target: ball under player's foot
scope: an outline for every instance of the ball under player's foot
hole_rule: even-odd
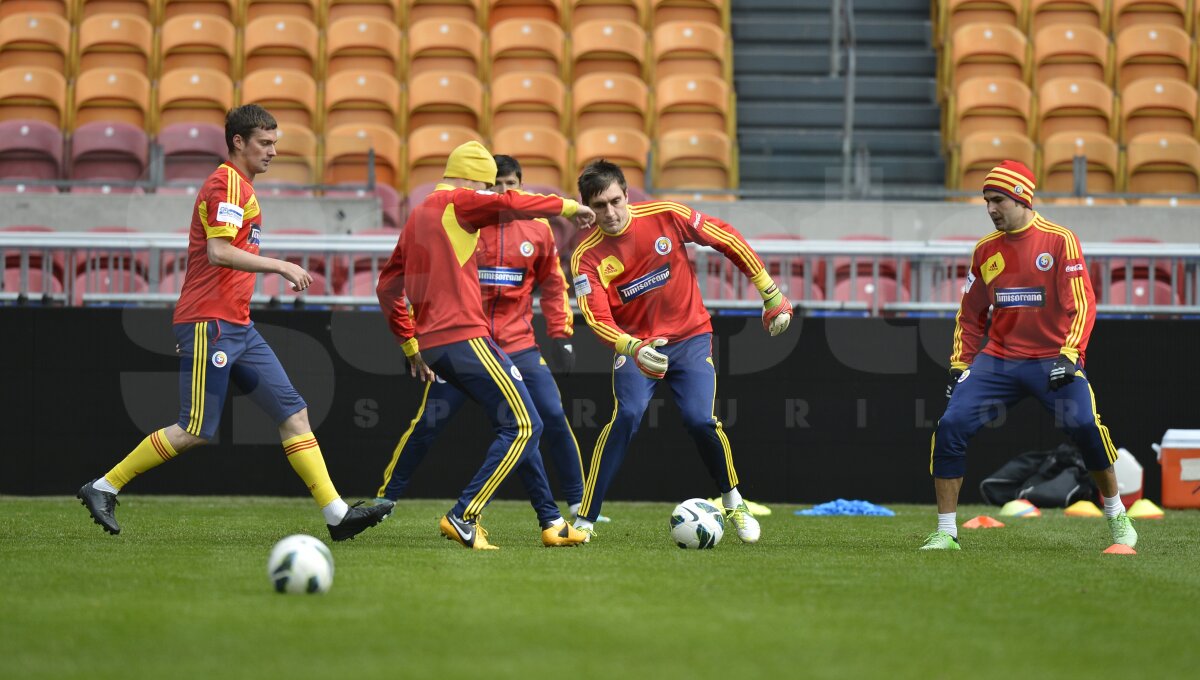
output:
[[[749,510],[746,503],[742,501],[732,508],[724,508],[727,524],[732,524],[739,539],[745,543],[755,543],[759,540],[761,532],[760,524],[753,516]]]
[[[938,530],[929,535],[919,550],[961,550],[960,544],[957,538],[952,535],[948,532],[943,530]]]
[[[496,550],[500,547],[491,545],[488,540],[488,532],[475,520],[464,520],[455,516],[451,512],[442,517],[439,523],[439,528],[442,534],[449,540],[455,541],[467,548],[475,550]]]
[[[1137,533],[1133,526],[1133,522],[1124,511],[1116,516],[1108,518],[1107,520],[1112,536],[1113,543],[1127,546],[1131,548],[1135,547],[1138,539]]]
[[[574,527],[560,517],[558,520],[542,527],[541,537],[544,547],[566,547],[580,545],[589,541],[590,535]]]
[[[363,531],[380,523],[391,513],[394,506],[392,502],[386,501],[365,506],[361,500],[349,508],[340,523],[336,525],[326,525],[333,541],[341,541],[353,538]]]
[[[115,506],[119,504],[116,494],[99,490],[94,487],[94,480],[83,485],[77,493],[77,497],[88,510],[96,524],[100,525],[109,534],[116,535],[120,533],[121,529],[115,518]]]

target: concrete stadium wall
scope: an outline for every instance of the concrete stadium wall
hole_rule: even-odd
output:
[[[950,319],[797,318],[787,336],[767,338],[757,317],[716,317],[715,361],[719,371],[717,409],[729,433],[744,494],[763,501],[817,503],[841,497],[884,502],[932,502],[928,440],[944,406],[944,378],[952,331]],[[85,481],[105,472],[148,432],[175,421],[178,410],[178,367],[168,309],[42,309],[0,307],[0,356],[6,357],[0,401],[4,462],[0,494],[71,494]],[[309,404],[310,415],[338,489],[348,497],[373,496],[394,447],[416,411],[423,390],[406,375],[403,357],[377,312],[263,311],[255,313],[256,322]],[[1129,448],[1147,468],[1147,493],[1157,501],[1160,475],[1151,446],[1169,428],[1200,428],[1200,413],[1189,396],[1200,379],[1200,363],[1188,359],[1200,343],[1200,322],[1100,319],[1095,329],[1087,363],[1100,411],[1118,446]],[[303,495],[304,490],[281,454],[275,429],[245,397],[233,395],[227,402],[216,444],[189,452],[131,486],[136,493]],[[665,386],[660,388],[612,489],[610,498],[673,501],[714,492]],[[409,487],[413,497],[455,497],[475,471],[492,436],[482,411],[468,404],[435,447]],[[576,336],[579,367],[559,384],[585,460],[612,411],[611,354],[583,327]],[[1037,404],[1027,400],[1005,416],[1003,426],[985,428],[971,444],[963,501],[978,501],[978,482],[1018,452],[1055,447],[1063,438]],[[511,480],[502,486],[499,497],[522,498],[520,484]]]

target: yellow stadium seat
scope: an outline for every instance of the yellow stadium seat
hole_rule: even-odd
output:
[[[1141,134],[1128,142],[1126,154],[1127,191],[1131,193],[1189,194],[1200,193],[1200,144],[1192,136],[1173,132]]]
[[[316,180],[317,146],[317,139],[312,130],[304,126],[279,122],[278,135],[276,147],[277,156],[271,161],[270,170],[267,174],[259,176],[257,182],[305,185],[313,184]]]
[[[259,18],[269,16],[287,16],[305,20],[315,25],[319,24],[320,18],[321,0],[245,0],[245,9],[244,20],[247,30],[246,37],[249,38],[249,24]]]
[[[1051,79],[1042,83],[1038,91],[1037,138],[1043,141],[1058,133],[1092,132],[1115,138],[1117,129],[1116,122],[1115,101],[1112,90],[1101,81],[1063,77]]]
[[[70,9],[73,0],[5,0],[0,3],[0,19],[6,18],[10,16],[34,13],[47,13],[66,19],[70,17]]]
[[[489,0],[488,24],[491,28],[500,22],[513,19],[541,19],[557,24],[561,23],[563,18],[561,0]]]
[[[355,71],[374,70],[398,77],[401,60],[401,32],[396,23],[378,17],[364,16],[342,18],[331,22],[326,33],[327,76],[346,70]]]
[[[380,18],[398,25],[402,15],[401,0],[329,0],[326,9],[327,16],[324,25],[328,25],[338,20],[350,17],[354,18],[367,17]]]
[[[571,17],[572,23],[579,23],[592,20],[614,20],[627,21],[643,27],[648,24],[648,0],[567,0],[572,4]]]
[[[61,129],[63,125],[66,106],[66,80],[58,71],[43,67],[11,67],[0,70],[0,120],[14,120],[23,119],[43,121]]]
[[[944,61],[942,79],[947,92],[953,92],[960,83],[977,76],[992,78],[1003,77],[1024,80],[1028,61],[1028,42],[1024,34],[1010,25],[974,23],[961,26],[951,36],[948,50],[944,50]]]
[[[79,14],[75,20],[80,21],[99,14],[133,15],[146,20],[152,24],[157,20],[157,10],[160,3],[156,0],[82,0]]]
[[[1188,15],[1188,0],[1111,0],[1112,21],[1113,31],[1118,34],[1129,26],[1146,25],[1169,25],[1190,32],[1191,24]]]
[[[675,21],[657,25],[653,34],[653,53],[655,77],[662,78],[674,75],[708,75],[724,77],[728,46],[726,30],[716,25],[692,21]]]
[[[211,69],[232,75],[235,62],[236,29],[230,21],[214,15],[182,14],[166,19],[160,30],[160,52],[162,60],[161,75],[177,69]]]
[[[1192,38],[1179,27],[1165,25],[1132,25],[1117,33],[1115,44],[1116,89],[1121,89],[1140,78],[1175,79],[1191,82]]]
[[[484,13],[483,4],[486,0],[407,0],[407,23],[410,27],[417,22],[429,19],[459,19],[481,25],[481,18]]]
[[[459,126],[434,125],[409,130],[407,150],[408,155],[406,191],[410,192],[415,186],[438,182],[444,175],[446,160],[453,149],[468,141],[484,141],[476,130]]]
[[[197,14],[217,16],[231,22],[238,19],[238,8],[240,0],[163,0],[162,16],[164,20],[183,15]]]
[[[959,141],[974,133],[1007,131],[1027,135],[1032,115],[1032,96],[1028,87],[1020,80],[1006,77],[998,78],[977,77],[966,80],[957,87],[950,109],[951,115],[949,141]]]
[[[649,128],[647,117],[650,112],[648,87],[639,77],[621,73],[605,73],[597,72],[582,76],[575,81],[572,90],[576,134],[593,129],[631,129],[645,133]]]
[[[151,63],[154,47],[154,29],[146,18],[129,14],[94,14],[82,20],[79,29],[78,45],[79,55],[79,73],[94,68],[130,68],[152,76]]]
[[[1003,160],[1016,160],[1031,168],[1035,166],[1036,151],[1032,140],[1022,133],[1002,131],[994,133],[980,132],[970,135],[962,140],[951,163],[954,188],[970,191],[981,191],[987,174]]]
[[[564,116],[567,104],[566,88],[556,75],[536,71],[532,72],[510,72],[492,79],[490,100],[491,118],[489,129],[498,129],[514,125],[530,125],[548,127],[563,131],[566,123]]]
[[[1106,6],[1107,0],[1029,0],[1029,31],[1031,35],[1036,35],[1045,27],[1054,25],[1085,26],[1096,28],[1106,35],[1109,33],[1109,16]]]
[[[482,83],[471,74],[454,71],[426,71],[411,77],[409,81],[406,117],[408,127],[413,129],[432,124],[456,125],[480,130],[484,119],[484,89]]]
[[[1106,83],[1110,82],[1112,45],[1107,35],[1096,28],[1090,26],[1057,24],[1044,28],[1035,36],[1033,44],[1034,83],[1043,83],[1052,78],[1061,77],[1098,80]]]
[[[936,35],[939,42],[948,39],[961,27],[973,23],[985,23],[995,25],[1006,25],[1016,28],[1021,28],[1025,26],[1024,0],[942,0],[939,4],[939,13],[937,17]]]
[[[730,132],[729,114],[731,103],[729,86],[724,79],[713,76],[694,76],[682,74],[659,79],[655,87],[655,126],[659,133],[677,129],[705,129]]]
[[[158,82],[158,129],[177,123],[207,124],[223,127],[226,112],[232,107],[234,91],[233,82],[226,73],[212,69],[180,69],[164,72]]]
[[[563,187],[573,179],[567,177],[568,168],[569,144],[566,138],[555,128],[517,125],[497,130],[492,135],[494,152],[509,155],[518,159],[521,164],[523,181],[527,183]]]
[[[243,73],[249,74],[262,69],[276,70],[283,69],[292,69],[315,74],[319,58],[319,34],[316,25],[303,17],[280,15],[261,15],[247,23],[243,37]]]
[[[1185,82],[1170,79],[1143,78],[1122,89],[1120,98],[1121,114],[1121,141],[1126,142],[1145,133],[1172,132],[1183,134],[1194,134],[1198,101],[1197,90]]]
[[[75,81],[73,127],[93,122],[121,122],[145,129],[150,121],[151,101],[151,91],[150,82],[143,72],[126,68],[97,68],[82,72]]]
[[[71,26],[63,17],[49,13],[14,14],[0,20],[0,69],[12,67],[43,67],[65,74],[71,41]]]
[[[325,161],[324,180],[326,184],[353,183],[365,184],[368,178],[368,152],[374,150],[376,169],[375,179],[377,183],[398,186],[402,176],[403,167],[401,163],[402,145],[399,137],[392,128],[376,125],[345,125],[329,129],[325,136]]]
[[[726,4],[724,0],[649,0],[652,8],[650,14],[655,27],[671,21],[682,21],[706,23],[719,27],[724,27],[724,9]]]
[[[641,188],[645,186],[645,172],[651,147],[650,139],[640,131],[625,128],[608,130],[600,129],[593,129],[577,134],[575,142],[575,155],[577,171],[581,172],[587,164],[603,158],[615,163],[622,168],[629,186]]]
[[[484,36],[480,28],[472,22],[457,18],[425,19],[410,25],[408,32],[408,77],[429,71],[458,71],[479,77],[483,54]]]
[[[280,124],[287,124],[312,129],[316,127],[317,119],[317,103],[318,89],[315,80],[307,72],[290,69],[261,69],[247,74],[241,83],[241,104],[258,104],[269,110]]]
[[[735,169],[732,143],[726,133],[709,130],[674,130],[658,136],[654,183],[655,189],[716,190],[734,188]]]
[[[594,72],[617,72],[642,77],[646,56],[646,34],[640,26],[631,22],[619,20],[598,19],[572,24],[572,79]]]
[[[325,130],[347,125],[369,124],[378,125],[396,130],[399,126],[401,105],[401,90],[399,82],[391,76],[377,71],[342,71],[329,77],[325,84]]]
[[[1038,192],[1071,193],[1074,185],[1073,160],[1075,156],[1085,156],[1087,161],[1085,184],[1087,195],[1111,193],[1118,191],[1119,169],[1119,151],[1117,143],[1104,133],[1082,131],[1077,132],[1060,132],[1048,137],[1043,144],[1041,172],[1038,173]]]
[[[558,24],[544,19],[530,19],[514,18],[497,23],[491,28],[489,44],[491,59],[491,75],[493,79],[506,73],[539,71],[561,76],[565,46],[565,36]]]

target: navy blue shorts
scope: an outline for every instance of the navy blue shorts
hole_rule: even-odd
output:
[[[209,321],[174,325],[180,357],[180,413],[178,425],[192,435],[208,440],[213,438],[218,428],[230,379],[278,424],[305,408],[306,404],[292,385],[274,352],[251,323],[243,326],[224,321]]]

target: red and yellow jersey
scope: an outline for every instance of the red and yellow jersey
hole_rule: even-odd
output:
[[[207,252],[207,241],[211,238],[227,238],[236,248],[258,255],[261,229],[261,211],[251,183],[235,165],[227,162],[222,164],[207,178],[197,195],[190,226],[187,270],[174,314],[174,323],[189,323],[218,319],[242,325],[250,324],[249,305],[255,283],[255,274],[210,264]]]
[[[513,221],[481,232],[476,252],[476,261],[484,311],[492,337],[505,353],[512,354],[536,345],[532,323],[532,292],[535,285],[541,288],[541,306],[550,338],[569,338],[573,333],[573,317],[569,304],[566,280],[562,270],[551,227],[547,221],[541,219]]]
[[[999,358],[1012,359],[1048,358],[1063,354],[1074,360],[1083,360],[1095,318],[1095,297],[1077,236],[1067,228],[1050,223],[1035,212],[1030,224],[1014,232],[994,231],[976,244],[955,328],[951,361],[952,368],[967,369],[979,351],[991,307],[991,320],[983,352]]]
[[[762,262],[737,230],[721,220],[707,216],[682,204],[666,201],[629,204],[629,221],[618,235],[609,235],[597,228],[576,249],[571,259],[573,280],[578,304],[589,326],[606,345],[613,347],[623,333],[642,339],[661,337],[673,342],[711,331],[710,317],[705,307],[685,244],[689,242],[712,247],[727,257],[749,278],[761,277],[764,271]]]
[[[416,337],[421,347],[433,347],[490,335],[492,330],[484,313],[475,254],[481,228],[494,226],[518,218],[574,216],[579,204],[570,199],[511,191],[499,194],[488,191],[476,191],[441,184],[411,213],[391,257],[380,274],[377,295],[394,335],[403,342]]]

